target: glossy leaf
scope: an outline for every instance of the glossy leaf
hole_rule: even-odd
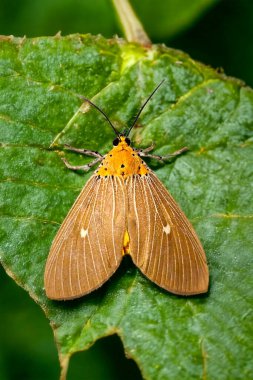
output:
[[[253,118],[253,92],[237,80],[220,75],[211,69],[193,61],[184,53],[156,45],[148,49],[119,40],[107,40],[101,37],[74,35],[66,37],[27,39],[1,38],[0,79],[0,190],[0,253],[3,266],[19,285],[25,288],[46,313],[54,330],[62,366],[66,368],[69,357],[75,352],[89,348],[98,338],[115,333],[121,336],[127,355],[136,360],[145,379],[184,379],[247,379],[253,376],[252,360],[252,229],[253,225],[252,186],[253,164],[252,144]],[[160,289],[149,281],[126,259],[113,277],[100,289],[78,300],[65,302],[52,302],[46,298],[43,287],[43,272],[50,245],[61,223],[90,174],[77,174],[65,168],[60,158],[65,154],[72,163],[88,163],[88,159],[64,151],[63,143],[95,150],[105,153],[111,146],[113,132],[103,118],[93,109],[82,108],[78,94],[84,95],[103,108],[118,128],[123,130],[131,121],[142,103],[156,85],[165,77],[166,81],[147,107],[132,135],[135,146],[146,146],[155,140],[157,153],[166,154],[187,145],[191,150],[170,163],[162,165],[149,160],[150,165],[181,206],[195,227],[206,251],[211,275],[210,291],[206,295],[191,297],[178,297]]]

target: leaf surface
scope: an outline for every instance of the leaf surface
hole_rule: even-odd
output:
[[[244,379],[253,377],[252,360],[252,249],[253,205],[251,201],[253,172],[252,136],[253,126],[253,92],[237,80],[220,75],[211,69],[192,60],[185,54],[157,44],[148,49],[119,40],[112,40],[86,35],[73,35],[65,37],[27,39],[1,38],[0,77],[0,190],[0,253],[3,266],[19,285],[25,288],[46,313],[54,330],[64,370],[72,353],[89,348],[98,338],[116,333],[121,337],[127,354],[137,362],[145,379],[166,379],[170,378],[191,379]],[[120,131],[130,124],[139,107],[159,82],[165,78],[166,82],[148,105],[132,135],[135,147],[146,146],[156,142],[156,153],[167,154],[186,145],[191,150],[170,163],[162,165],[150,160],[149,164],[170,191],[193,224],[205,248],[210,270],[210,291],[206,295],[191,297],[179,297],[163,291],[149,281],[126,259],[116,273],[102,288],[78,300],[65,302],[52,302],[46,298],[43,287],[43,276],[46,259],[53,239],[72,204],[91,173],[77,174],[65,168],[60,158],[65,156],[73,163],[85,163],[90,160],[64,151],[63,143],[107,153],[114,137],[109,125],[96,110],[82,107],[78,94],[88,97],[102,107]]]

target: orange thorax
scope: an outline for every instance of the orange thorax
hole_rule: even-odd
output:
[[[102,176],[128,176],[136,174],[143,175],[147,174],[149,170],[145,164],[139,156],[137,151],[131,148],[126,142],[124,136],[121,136],[119,144],[112,149],[105,157],[98,169],[96,174]]]

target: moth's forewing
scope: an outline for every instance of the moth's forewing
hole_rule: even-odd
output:
[[[192,295],[206,292],[208,288],[209,277],[205,254],[201,244],[192,226],[184,214],[158,178],[151,172],[146,176],[139,176],[137,175],[129,177],[127,181],[127,191],[129,204],[128,225],[128,230],[130,238],[130,253],[134,262],[148,278],[163,288],[173,293],[183,295]]]
[[[123,238],[126,228],[126,196],[122,178],[110,177],[99,178],[93,175],[83,189],[61,226],[52,244],[49,256],[47,260],[44,279],[46,294],[50,299],[59,300],[73,299],[84,295],[101,286],[115,271],[119,265],[122,259],[122,246]]]

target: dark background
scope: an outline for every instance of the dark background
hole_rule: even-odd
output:
[[[153,42],[162,42],[171,47],[183,50],[189,54],[195,59],[216,68],[223,68],[227,75],[237,77],[246,82],[249,86],[253,86],[253,0],[218,0],[215,4],[199,14],[195,19],[173,32],[164,30],[160,32],[156,31],[155,26],[160,21],[154,18],[149,20],[147,15],[143,22],[148,33]],[[59,373],[59,366],[56,348],[54,344],[52,331],[41,309],[29,298],[28,294],[16,285],[0,267],[0,281],[1,285],[0,300],[0,380],[14,380],[18,379],[45,380],[58,379]],[[106,37],[112,37],[115,33],[122,35],[115,14],[109,1],[103,0],[83,1],[75,0],[50,1],[30,0],[0,0],[0,34],[31,37],[43,35],[55,35],[60,29],[63,35],[76,32],[96,34],[100,33]],[[74,355],[71,362],[68,376],[68,380],[108,380],[141,379],[139,371],[134,362],[125,358],[123,348],[119,339],[115,336],[100,340],[89,351]],[[138,14],[141,20],[143,15]]]

